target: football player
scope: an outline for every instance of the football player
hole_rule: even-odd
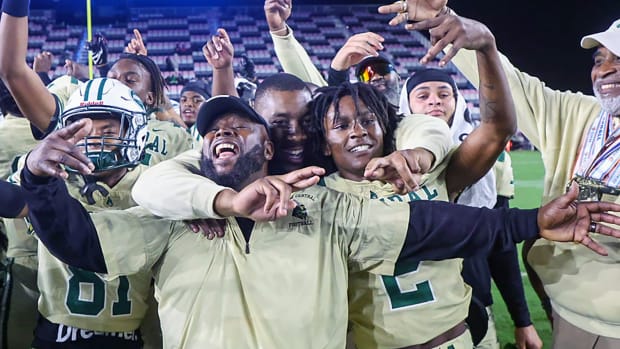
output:
[[[607,210],[620,210],[620,205],[608,203],[581,203],[574,207],[575,190],[540,210],[510,210],[494,211],[434,202],[391,203],[359,198],[314,185],[325,171],[313,166],[280,176],[267,176],[267,162],[274,154],[266,122],[237,97],[219,96],[210,99],[201,109],[197,127],[205,138],[200,172],[234,188],[218,190],[214,210],[227,218],[227,233],[223,239],[210,240],[192,233],[183,225],[146,215],[142,208],[120,211],[101,211],[90,216],[80,203],[70,197],[58,179],[47,176],[66,176],[58,161],[87,173],[91,163],[74,149],[75,140],[90,132],[93,123],[87,119],[55,132],[30,154],[22,178],[35,230],[50,251],[70,264],[105,273],[109,279],[153,269],[160,302],[165,347],[194,348],[202,347],[221,348],[268,347],[273,348],[343,348],[347,325],[347,277],[349,270],[366,270],[388,275],[393,273],[394,263],[468,255],[489,249],[492,245],[503,246],[537,234],[560,240],[578,241],[604,254],[590,237],[588,230],[620,236],[620,232],[597,222],[620,222],[620,218],[600,212]],[[307,188],[290,196],[292,191]]]

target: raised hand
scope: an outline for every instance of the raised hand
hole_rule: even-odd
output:
[[[92,40],[86,43],[86,49],[92,53],[93,63],[97,66],[104,65],[108,63],[108,55],[107,40],[102,33],[96,33]]]
[[[92,120],[88,119],[81,119],[64,128],[54,131],[38,144],[27,156],[26,165],[32,174],[43,177],[52,176],[64,179],[69,177],[63,166],[68,166],[86,175],[91,174],[94,169],[93,164],[76,144],[85,137],[90,134],[92,127]]]
[[[606,212],[620,212],[620,205],[608,202],[576,202],[578,195],[578,185],[573,183],[568,192],[540,208],[537,219],[541,237],[554,241],[579,243],[602,255],[607,255],[606,250],[599,244],[591,238],[590,234],[595,233],[612,236],[620,238],[620,230],[599,223],[606,223],[620,225],[620,217]]]
[[[248,218],[257,221],[272,221],[287,215],[289,210],[295,208],[296,204],[290,197],[291,193],[307,188],[319,182],[319,177],[325,173],[324,169],[316,166],[311,166],[287,173],[287,174],[275,176],[267,176],[253,182],[237,193],[230,191],[224,191],[217,196],[215,206],[217,212],[224,216],[235,216]]]
[[[495,38],[489,29],[483,24],[477,21],[454,15],[444,15],[439,17],[412,24],[408,24],[406,28],[412,30],[429,30],[432,46],[420,61],[420,63],[424,64],[431,60],[448,45],[452,44],[451,48],[440,61],[438,65],[443,66],[451,60],[461,48],[480,51],[491,50],[496,50]]]
[[[48,73],[51,69],[54,57],[52,53],[48,51],[43,51],[35,56],[33,64],[33,70],[38,73],[40,72],[44,73]]]
[[[202,231],[202,233],[207,239],[211,240],[216,236],[220,238],[224,237],[226,225],[226,220],[222,219],[197,219],[190,221],[186,221],[186,223],[191,230],[195,233],[198,233]]]
[[[67,59],[66,58],[64,67],[66,72],[65,74],[73,77],[79,80],[82,80],[90,78],[89,77],[88,67],[84,65],[78,63],[69,59]]]
[[[388,5],[385,5],[378,8],[378,12],[382,14],[396,14],[390,21],[388,25],[395,26],[408,21],[420,21],[432,18],[448,11],[447,7],[446,7],[448,0],[401,0]]]
[[[292,10],[292,0],[266,0],[264,5],[264,9],[266,18],[269,28],[271,32],[283,32],[284,29],[286,29],[286,20],[290,17]]]
[[[367,164],[364,174],[365,178],[373,180],[380,180],[391,183],[395,192],[399,194],[405,194],[417,189],[421,181],[421,177],[429,171],[434,161],[434,156],[430,151],[420,148],[415,149],[396,151],[387,156],[373,159]]]
[[[135,29],[133,30],[134,36],[128,44],[125,50],[126,53],[130,53],[134,54],[147,56],[148,51],[145,45],[141,34],[139,30]]]
[[[211,40],[204,45],[202,49],[203,53],[209,64],[212,64],[214,70],[232,67],[234,54],[234,48],[225,29],[219,28],[216,34],[212,36]]]
[[[357,64],[367,56],[377,56],[379,51],[384,49],[382,42],[385,41],[383,37],[377,34],[369,32],[352,35],[337,53],[331,63],[331,67],[336,70],[343,71],[348,69],[352,66]]]

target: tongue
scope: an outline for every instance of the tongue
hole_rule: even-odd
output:
[[[222,151],[219,155],[218,157],[221,158],[227,158],[232,157],[236,155],[233,151]]]

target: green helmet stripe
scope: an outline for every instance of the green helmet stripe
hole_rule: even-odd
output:
[[[87,82],[84,95],[84,100],[85,102],[88,101],[88,97],[93,80]]]
[[[102,100],[103,98],[104,86],[107,81],[106,77],[105,79],[104,77],[101,81],[97,94],[97,100]]]

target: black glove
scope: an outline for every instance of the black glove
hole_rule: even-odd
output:
[[[104,65],[108,63],[108,55],[107,40],[102,33],[97,33],[93,38],[93,40],[86,43],[86,49],[91,52],[93,57],[93,61],[96,66]]]

